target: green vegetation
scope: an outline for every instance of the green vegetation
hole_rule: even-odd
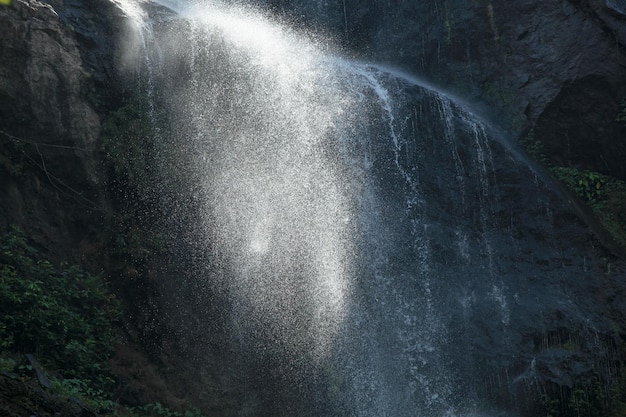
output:
[[[453,26],[452,17],[449,10],[449,6],[447,0],[443,1],[444,25],[446,32],[446,42],[447,44],[451,44],[452,40],[452,36]]]
[[[108,291],[106,283],[101,277],[90,274],[78,266],[65,264],[56,265],[47,260],[28,240],[22,231],[14,227],[0,234],[0,371],[25,381],[37,377],[41,383],[42,377],[49,381],[45,385],[56,397],[78,404],[83,408],[102,416],[113,417],[202,417],[202,413],[193,407],[185,411],[174,411],[157,402],[136,407],[128,407],[120,404],[114,400],[113,391],[116,381],[108,370],[107,362],[113,354],[116,341],[114,326],[121,313],[120,304],[115,296]],[[41,365],[27,361],[27,353],[33,353]]]
[[[622,253],[626,253],[626,181],[597,172],[565,166],[556,166],[550,159],[541,141],[537,139],[532,129],[527,136],[521,139],[520,143],[531,158],[546,168],[574,195],[591,210],[596,219],[611,236]],[[626,416],[626,359],[626,346],[621,344],[617,346],[621,350],[620,359],[616,364],[617,368],[611,372],[610,378],[604,379],[597,375],[596,380],[581,382],[570,388],[559,386],[549,387],[541,396],[545,417],[567,416],[610,417]],[[626,124],[626,99],[623,99],[619,113],[616,117],[616,121]],[[560,347],[575,352],[579,347],[575,340],[569,340]],[[605,274],[611,275],[611,263],[605,258]],[[615,334],[621,334],[621,329],[617,328]]]
[[[79,267],[64,264],[57,266],[42,258],[41,254],[28,243],[23,233],[14,227],[0,237],[0,350],[36,354],[46,366],[61,370],[64,376],[78,377],[92,379],[100,375],[103,365],[114,351],[115,334],[112,325],[120,313],[120,306],[116,299],[108,290],[103,279],[88,273]]]
[[[154,403],[130,409],[129,411],[128,417],[202,417],[203,415],[198,409],[194,408],[189,409],[182,412],[177,412],[165,407],[159,403]]]
[[[621,108],[616,118],[616,121],[623,123],[626,123],[626,98],[623,98],[621,102]]]
[[[111,272],[120,276],[126,276],[131,271],[141,271],[147,269],[146,265],[152,262],[163,262],[166,257],[167,239],[162,225],[165,221],[161,215],[161,205],[159,185],[159,174],[156,168],[158,157],[157,145],[155,141],[158,132],[166,132],[166,118],[162,113],[154,109],[145,94],[138,91],[130,93],[117,109],[110,111],[103,124],[101,136],[102,149],[109,167],[111,180],[109,187],[115,205],[115,215],[109,237],[110,255],[119,269]],[[124,266],[133,265],[131,269]]]
[[[596,172],[575,169],[573,168],[555,167],[550,170],[555,176],[579,197],[589,204],[595,203],[607,197],[606,194],[607,184],[616,182],[618,181]]]
[[[100,277],[90,274],[78,266],[64,264],[56,265],[43,258],[42,254],[29,243],[24,233],[16,228],[11,228],[0,235],[0,353],[0,368],[7,372],[16,372],[25,377],[33,375],[33,366],[25,361],[22,353],[33,353],[46,369],[52,370],[55,376],[49,378],[53,389],[59,393],[70,392],[67,398],[80,390],[95,399],[84,403],[93,403],[115,384],[106,369],[106,363],[113,353],[116,340],[114,325],[121,312],[120,305],[115,296],[108,291],[106,284]]]
[[[126,188],[132,187],[134,191],[141,194],[141,191],[151,189],[152,155],[154,132],[153,122],[150,116],[149,102],[139,94],[134,94],[121,105],[117,110],[110,112],[102,126],[102,148],[113,171],[115,180]]]
[[[621,249],[626,250],[626,182],[595,172],[579,170],[572,168],[555,167],[550,170],[555,176],[589,206],[602,225],[613,237]]]
[[[136,407],[129,407],[122,405],[111,399],[109,393],[100,389],[95,389],[83,381],[78,379],[66,379],[62,380],[52,379],[53,388],[60,397],[69,401],[73,400],[77,401],[85,407],[107,417],[204,417],[201,411],[195,408],[190,408],[181,412],[172,410],[160,403],[151,403]]]
[[[512,131],[520,131],[525,123],[525,116],[520,111],[514,110],[516,107],[516,97],[507,89],[502,86],[500,82],[496,81],[491,82],[485,82],[480,87],[481,94],[491,107],[497,110],[498,114],[498,118],[502,120],[504,126],[507,126],[508,129]]]
[[[622,399],[617,384],[609,387],[597,380],[588,383],[584,385],[578,384],[571,388],[557,387],[553,387],[542,393],[541,397],[541,401],[544,408],[543,416],[547,417],[568,416],[603,417],[616,417],[623,416],[624,409],[625,404]]]
[[[520,139],[520,144],[525,150],[528,155],[536,162],[540,164],[545,167],[549,167],[550,163],[548,157],[546,156],[546,152],[545,148],[541,142],[536,138],[533,130],[529,130],[531,131],[524,137]]]
[[[80,379],[72,378],[61,379],[51,378],[52,388],[57,395],[62,399],[70,401],[74,399],[84,406],[96,412],[109,414],[120,408],[119,404],[112,400],[109,391],[101,388],[95,388],[88,382]]]
[[[88,383],[79,379],[60,379],[52,378],[52,391],[61,399],[70,402],[74,402],[78,404],[83,408],[104,417],[203,417],[203,414],[198,410],[194,408],[184,412],[177,412],[165,407],[159,403],[145,405],[137,407],[130,407],[122,405],[111,399],[111,395],[109,391],[94,388]]]
[[[520,143],[529,155],[537,162],[548,169],[557,179],[579,199],[589,207],[601,225],[611,236],[622,252],[626,254],[626,182],[616,178],[596,172],[569,167],[555,166],[551,163],[541,142],[536,138],[532,129],[527,136],[521,139]],[[622,103],[622,107],[617,120],[626,124],[626,98]]]

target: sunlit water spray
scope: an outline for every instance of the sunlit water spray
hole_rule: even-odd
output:
[[[504,234],[493,219],[493,156],[485,125],[444,94],[432,90],[405,74],[376,66],[338,58],[330,52],[325,40],[305,37],[252,8],[212,3],[200,6],[163,0],[156,2],[177,11],[149,25],[138,24],[137,31],[155,27],[151,42],[141,43],[154,70],[146,73],[158,87],[162,104],[168,111],[173,137],[161,139],[161,178],[173,218],[190,219],[188,245],[210,254],[210,263],[200,268],[200,281],[228,299],[232,332],[242,345],[277,356],[288,365],[281,369],[284,378],[305,368],[314,374],[323,415],[435,417],[471,413],[475,405],[469,365],[461,344],[474,309],[500,314],[504,325],[510,324],[510,305],[505,286],[497,279],[492,244]],[[123,7],[139,23],[147,17],[132,1]]]
[[[357,184],[345,179],[348,168],[339,158],[341,143],[337,142],[337,132],[345,130],[345,114],[353,110],[354,97],[346,91],[340,76],[315,45],[245,9],[203,7],[180,10],[181,15],[193,19],[171,27],[163,41],[165,74],[178,64],[179,43],[184,39],[188,52],[184,84],[177,89],[174,110],[179,113],[175,120],[181,122],[176,131],[182,131],[195,155],[189,167],[198,179],[195,191],[206,204],[201,212],[206,235],[217,241],[219,256],[234,273],[224,282],[235,298],[235,313],[242,328],[252,326],[291,353],[308,353],[317,362],[327,356],[346,316],[354,266]]]

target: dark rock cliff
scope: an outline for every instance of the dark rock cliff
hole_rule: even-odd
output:
[[[100,119],[95,106],[95,84],[89,69],[84,65],[74,30],[60,19],[56,11],[48,4],[36,1],[26,2],[17,1],[13,6],[0,8],[0,48],[2,59],[0,66],[0,131],[3,163],[1,219],[2,225],[15,224],[26,229],[45,247],[56,256],[79,257],[79,243],[98,228],[102,214],[102,185],[104,180],[100,164],[98,139],[100,132]]]
[[[531,131],[546,149],[549,159],[562,165],[583,168],[626,179],[626,128],[615,120],[626,93],[626,3],[617,0],[533,1],[506,2],[457,0],[429,1],[382,0],[321,2],[274,0],[272,6],[320,30],[334,32],[355,55],[397,66],[426,77],[446,89],[484,104],[485,113],[502,122],[515,136],[525,136]],[[107,190],[108,178],[100,148],[101,125],[107,112],[114,109],[128,87],[115,69],[117,35],[123,31],[121,12],[109,1],[51,0],[47,3],[34,0],[14,0],[14,6],[0,8],[0,209],[0,227],[16,223],[55,258],[70,258],[95,269],[103,269],[115,279],[132,283],[119,286],[122,293],[138,289],[137,277],[155,278],[150,268],[124,265],[108,256],[115,207]],[[593,296],[600,303],[605,303],[616,328],[616,351],[626,337],[622,329],[626,328],[619,265],[602,248],[591,254],[590,264],[613,265],[612,274],[590,268],[599,277]],[[162,373],[133,349],[116,357],[117,370],[134,368],[134,374],[125,376],[133,388],[124,392],[130,402],[154,398],[147,390],[166,394],[160,380],[149,384],[137,375],[143,372]],[[154,317],[136,306],[125,330],[138,341],[150,340],[156,352],[165,344],[158,334],[142,339],[141,334],[160,333]],[[529,333],[523,337],[543,355],[553,354],[542,345],[560,345],[566,352],[569,344],[580,344],[576,330],[564,328],[551,334]],[[569,352],[549,362],[555,367],[542,370],[543,375],[554,375],[555,386],[565,385],[558,377],[558,362],[574,355]],[[588,241],[591,237],[576,226],[565,239]],[[498,390],[500,375],[494,375],[493,391]],[[561,366],[588,366],[570,361]],[[149,298],[150,291],[137,291]],[[152,299],[137,303],[149,305]],[[518,370],[520,375],[531,370]]]
[[[59,1],[15,0],[10,7],[0,6],[0,173],[0,229],[16,226],[24,232],[47,260],[80,264],[91,272],[104,276],[124,303],[125,316],[121,320],[119,332],[122,342],[111,365],[120,382],[120,389],[115,395],[130,403],[163,402],[174,404],[178,401],[169,389],[182,381],[174,376],[170,385],[163,382],[166,365],[157,370],[155,353],[151,362],[141,345],[147,346],[155,339],[156,315],[146,259],[121,253],[116,244],[131,226],[139,230],[142,219],[120,215],[126,208],[119,198],[119,190],[115,192],[101,141],[102,125],[108,114],[118,108],[132,86],[119,71],[118,36],[123,36],[126,22],[120,9],[111,1]],[[42,406],[40,415],[57,415],[43,409],[62,410],[53,402]],[[20,401],[22,392],[3,397],[7,402]],[[6,410],[21,410],[28,406],[24,404],[6,405]],[[34,403],[48,400],[35,399]]]
[[[334,2],[334,7],[326,3],[294,0],[273,2],[300,21],[334,32],[349,48],[370,59],[398,66],[433,81],[441,87],[487,104],[487,113],[515,135],[526,135],[532,128],[536,139],[543,143],[556,161],[625,179],[626,129],[615,120],[626,92],[626,19],[623,2],[598,0],[524,1],[511,2],[483,0],[410,1],[406,0],[374,1],[347,0]]]

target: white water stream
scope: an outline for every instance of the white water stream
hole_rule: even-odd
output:
[[[193,246],[210,250],[214,265],[207,266],[206,285],[229,296],[233,334],[242,344],[282,357],[281,380],[306,385],[306,379],[295,374],[314,374],[324,412],[312,410],[311,415],[439,417],[472,414],[480,404],[465,374],[474,365],[459,355],[464,323],[481,296],[473,292],[476,285],[485,287],[482,307],[495,313],[505,329],[510,319],[508,295],[495,270],[492,235],[498,233],[492,217],[494,200],[492,154],[485,126],[443,93],[437,92],[403,74],[377,66],[338,58],[326,38],[304,35],[249,6],[213,2],[155,1],[173,11],[156,17],[146,12],[149,2],[114,0],[136,24],[134,39],[125,55],[161,93],[176,136],[162,138],[161,147],[182,158],[170,158],[162,165],[168,183],[185,184],[186,190],[168,190],[180,195],[177,211],[184,212],[188,203],[197,209]],[[456,282],[443,278],[454,273]]]

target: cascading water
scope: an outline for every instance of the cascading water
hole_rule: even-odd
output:
[[[321,38],[305,37],[250,7],[219,4],[199,5],[158,1],[175,12],[167,12],[152,3],[122,3],[131,17],[155,20],[142,25],[139,65],[151,66],[146,73],[169,116],[171,134],[161,136],[156,146],[164,209],[178,226],[174,244],[191,267],[195,298],[220,305],[220,313],[205,320],[220,321],[229,344],[223,356],[234,379],[241,379],[247,397],[225,415],[417,416],[430,417],[474,414],[498,407],[514,410],[516,382],[505,377],[495,389],[484,382],[514,367],[529,369],[519,379],[530,380],[537,353],[508,329],[534,323],[549,329],[555,299],[571,320],[592,329],[580,300],[573,300],[562,281],[566,275],[583,267],[551,239],[553,202],[541,196],[553,194],[529,168],[501,143],[490,138],[488,126],[455,101],[401,73],[378,66],[337,58]],[[539,280],[533,269],[537,260],[563,264]],[[188,343],[211,344],[209,331],[205,340]]]

